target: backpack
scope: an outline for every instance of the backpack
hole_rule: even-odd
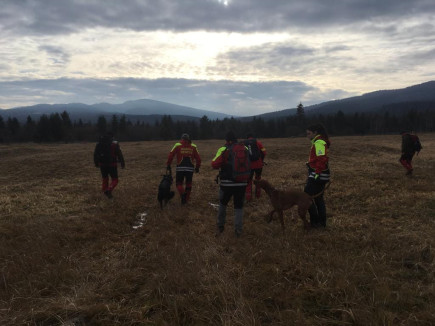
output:
[[[104,138],[102,138],[97,145],[97,150],[98,162],[102,163],[103,165],[107,165],[111,164],[113,160],[112,156],[111,149],[112,142]]]
[[[248,148],[250,161],[256,161],[260,159],[261,155],[260,150],[257,144],[257,140],[253,138],[252,139],[248,139],[244,141],[244,145]]]
[[[416,135],[410,135],[413,142],[413,147],[415,152],[420,152],[420,151],[422,148],[422,146],[418,136]]]
[[[243,142],[240,143],[235,143],[227,148],[228,152],[228,159],[227,164],[229,164],[231,168],[231,177],[232,181],[237,182],[246,182],[249,180],[251,171],[250,167],[250,163],[249,154]]]

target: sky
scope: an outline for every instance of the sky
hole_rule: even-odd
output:
[[[306,106],[380,90],[403,88],[435,79],[435,3],[431,0],[158,0],[0,0],[0,109],[40,104],[83,103],[87,104],[104,103],[119,104],[129,100],[150,99],[238,116],[246,116],[294,108],[300,103]]]

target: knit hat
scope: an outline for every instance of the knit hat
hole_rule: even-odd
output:
[[[181,137],[181,139],[188,140],[190,140],[190,136],[186,133],[183,133]]]

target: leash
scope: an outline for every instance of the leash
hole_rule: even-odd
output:
[[[313,196],[311,196],[312,199],[316,198],[322,195],[329,187],[332,182],[333,181],[328,181],[328,182],[323,190],[317,194]]]

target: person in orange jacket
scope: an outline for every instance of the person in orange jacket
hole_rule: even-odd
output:
[[[201,159],[196,145],[192,143],[189,135],[185,133],[181,136],[181,140],[174,145],[168,156],[167,163],[167,170],[171,173],[171,165],[175,156],[176,160],[176,187],[181,199],[181,203],[185,204],[189,201],[192,188],[193,172],[199,173],[199,169],[201,165]],[[185,181],[185,188],[183,185]]]
[[[252,197],[252,186],[254,174],[257,181],[261,179],[262,170],[264,163],[264,159],[266,155],[266,149],[258,139],[254,138],[252,134],[248,132],[247,138],[244,142],[245,146],[248,148],[251,161],[251,173],[246,190],[246,200],[250,201]],[[255,194],[256,198],[260,198],[261,194],[261,188],[256,186],[255,187]]]

